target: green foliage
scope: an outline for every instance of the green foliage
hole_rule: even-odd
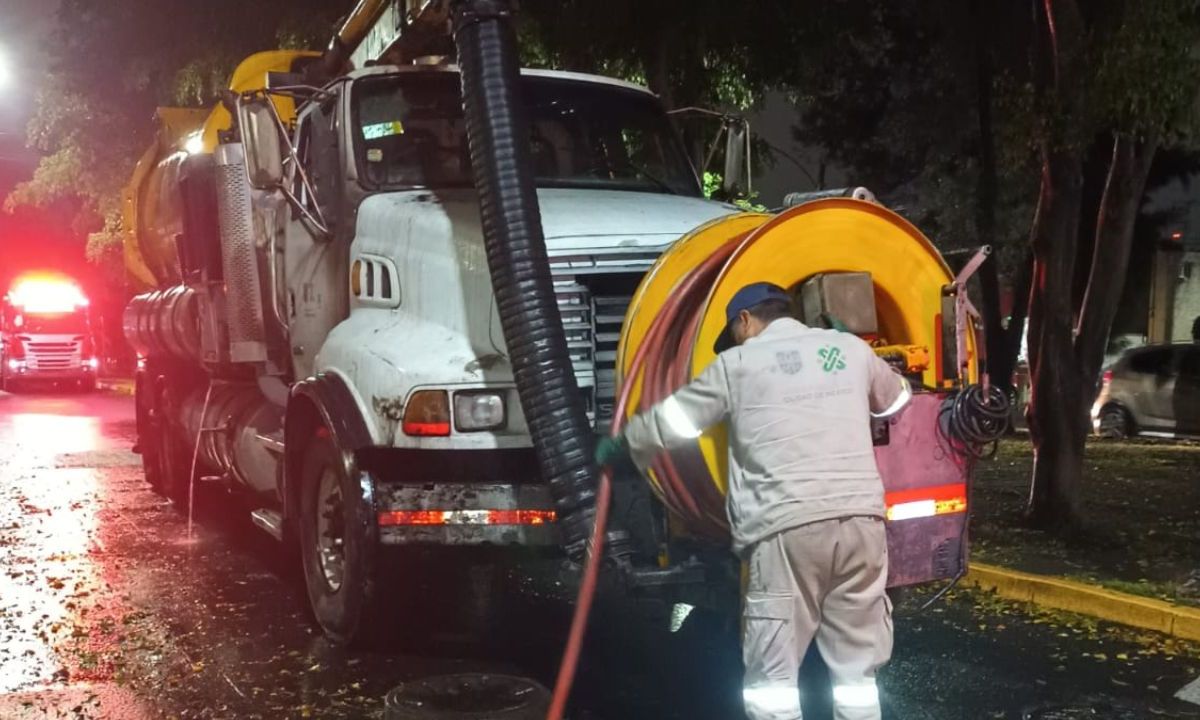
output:
[[[702,189],[704,197],[715,200],[729,202],[745,211],[754,212],[767,212],[767,207],[754,201],[759,197],[757,191],[746,197],[739,197],[727,200],[722,184],[724,179],[721,174],[706,170],[703,174],[702,183]]]
[[[1154,135],[1171,144],[1194,145],[1197,128],[1196,88],[1200,77],[1200,57],[1195,50],[1200,36],[1200,3],[1195,0],[1146,0],[1115,2],[1109,1],[1107,14],[1099,18],[1092,42],[1096,68],[1094,79],[1095,113],[1100,124],[1143,136]]]

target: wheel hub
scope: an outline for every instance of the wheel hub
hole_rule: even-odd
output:
[[[344,504],[341,487],[337,473],[331,466],[322,473],[318,489],[316,510],[317,530],[316,536],[318,562],[326,584],[332,592],[337,592],[342,585],[345,569],[345,537]]]

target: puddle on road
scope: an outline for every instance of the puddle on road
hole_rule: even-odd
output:
[[[0,577],[0,693],[9,693],[36,685],[64,681],[66,671],[56,649],[62,644],[79,640],[82,621],[77,613],[90,604],[89,596],[100,587],[100,576],[90,552],[95,546],[98,483],[94,472],[86,469],[42,470],[32,480],[0,487]]]
[[[55,460],[55,466],[61,468],[102,468],[125,467],[140,467],[141,461],[139,456],[128,450],[105,450],[58,454]]]

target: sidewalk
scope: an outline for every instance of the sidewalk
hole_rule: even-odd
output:
[[[1200,443],[1117,442],[1099,441],[1088,444],[1082,502],[1085,529],[1065,541],[1027,528],[1021,521],[1032,467],[1032,450],[1027,438],[1006,439],[995,459],[979,463],[974,491],[972,518],[972,569],[966,584],[996,591],[1002,597],[1075,612],[1200,641]]]

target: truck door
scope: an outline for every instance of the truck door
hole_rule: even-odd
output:
[[[298,156],[316,191],[309,194],[297,177],[292,190],[301,204],[315,215],[318,207],[331,233],[325,234],[314,227],[297,208],[291,210],[285,240],[286,310],[290,333],[293,365],[296,380],[312,375],[315,358],[330,330],[348,315],[346,241],[336,237],[342,185],[338,144],[338,130],[342,113],[340,92],[335,91],[332,97],[319,103],[311,103],[299,116],[295,138]]]

